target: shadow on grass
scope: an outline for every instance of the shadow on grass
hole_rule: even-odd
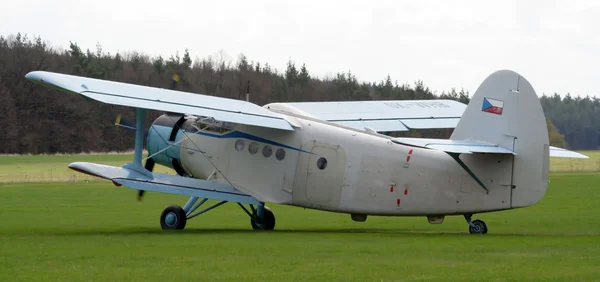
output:
[[[285,229],[266,231],[236,228],[215,228],[195,229],[191,228],[183,230],[163,230],[159,228],[140,227],[138,228],[108,229],[67,229],[27,230],[11,231],[5,230],[0,232],[0,236],[133,236],[144,235],[167,236],[204,235],[224,234],[225,235],[250,235],[254,236],[271,235],[289,235],[296,234],[319,235],[364,234],[389,236],[448,237],[466,236],[493,237],[536,237],[540,236],[555,237],[578,237],[599,236],[600,234],[592,233],[490,233],[483,235],[472,235],[465,231],[460,230],[452,231],[437,231],[431,230],[409,229],[330,229],[326,228],[316,229]]]

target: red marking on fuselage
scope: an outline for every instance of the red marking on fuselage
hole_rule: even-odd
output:
[[[410,155],[406,157],[406,162],[409,162],[411,157]]]
[[[397,206],[401,205],[400,204],[400,198],[397,198]]]
[[[407,195],[408,194],[408,190],[409,189],[405,188],[404,193],[404,195]]]
[[[394,186],[390,186],[390,192],[394,192]]]
[[[408,151],[410,152],[407,154],[411,155],[413,151],[412,149]]]

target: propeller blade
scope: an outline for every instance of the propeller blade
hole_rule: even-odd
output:
[[[122,117],[122,115],[118,114],[115,121],[115,125],[126,128],[134,130],[136,129],[136,124],[134,120],[130,120],[126,118]]]
[[[139,190],[138,193],[138,201],[142,201],[144,194],[145,191],[143,190]]]
[[[137,121],[126,118],[119,114],[116,118],[115,123],[116,126],[122,128],[127,129],[126,133],[133,134],[134,136],[136,129],[136,122]],[[148,130],[144,130],[144,137],[147,137],[147,135],[149,131]]]
[[[151,172],[152,172],[155,164],[155,162],[152,158],[148,158],[150,159],[147,159],[145,165],[144,164],[145,169],[146,169]]]
[[[147,159],[144,165],[144,168],[151,172],[152,172],[155,164],[155,162],[152,158],[148,158],[150,159]],[[138,193],[138,201],[141,201],[143,198],[145,191],[143,190],[139,190]]]
[[[175,89],[177,84],[179,81],[179,76],[178,74],[174,74],[172,77],[172,80],[169,88],[171,89],[169,90],[173,90]]]

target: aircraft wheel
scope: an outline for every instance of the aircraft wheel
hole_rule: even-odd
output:
[[[259,219],[257,213],[256,215],[256,211],[254,212],[252,217],[251,218],[251,224],[253,229],[256,230],[273,230],[275,226],[275,217],[273,213],[269,208],[265,207],[264,208],[263,215],[263,219]]]
[[[469,230],[470,234],[487,234],[487,226],[484,221],[480,220],[474,220],[472,222],[474,226],[469,226]]]
[[[162,229],[179,230],[183,230],[186,225],[187,220],[185,211],[180,207],[176,205],[171,205],[163,210],[160,218],[160,222]]]

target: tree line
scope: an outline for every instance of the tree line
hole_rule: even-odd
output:
[[[322,78],[311,76],[306,65],[288,61],[285,70],[280,71],[268,64],[250,60],[242,54],[235,60],[229,59],[223,51],[205,58],[191,58],[187,48],[180,56],[178,52],[166,58],[159,56],[151,57],[139,52],[131,52],[111,54],[102,50],[102,46],[98,44],[95,50],[83,50],[75,43],[71,42],[68,50],[55,48],[38,37],[32,38],[19,33],[0,37],[0,128],[4,128],[4,134],[0,134],[0,154],[23,154],[123,151],[132,149],[134,137],[130,132],[120,129],[114,125],[115,117],[120,114],[131,119],[135,117],[134,109],[91,101],[80,95],[68,95],[59,91],[35,85],[23,78],[29,71],[42,70],[156,87],[168,88],[173,74],[179,74],[178,90],[244,100],[246,92],[250,88],[252,102],[261,105],[271,102],[314,101],[381,100],[450,99],[465,103],[469,103],[469,91],[452,89],[438,94],[433,92],[421,81],[415,81],[414,85],[400,84],[389,76],[377,82],[361,82],[349,71]],[[573,149],[596,149],[598,145],[598,133],[600,125],[597,121],[600,102],[597,98],[574,98],[556,94],[540,97],[547,119],[552,145]],[[447,138],[452,130],[426,130],[422,131],[396,133],[400,136],[417,136]],[[147,117],[147,125],[162,113],[151,110]]]

